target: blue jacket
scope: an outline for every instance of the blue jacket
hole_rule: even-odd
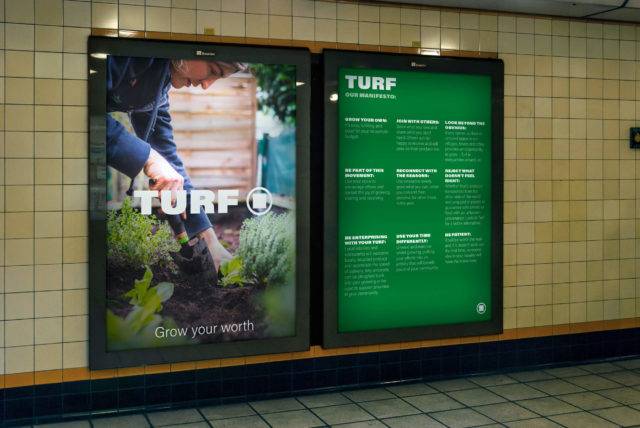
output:
[[[170,116],[168,92],[170,88],[170,61],[166,59],[144,58],[109,56],[107,62],[107,112],[123,112],[128,113],[135,135],[131,133],[121,124],[107,113],[107,164],[133,179],[142,170],[152,148],[164,157],[184,179],[184,189],[189,191],[194,188],[179,156],[174,142]],[[183,222],[190,237],[212,226],[203,210],[199,215],[190,215],[187,209],[187,219]]]

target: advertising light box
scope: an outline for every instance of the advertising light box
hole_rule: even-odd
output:
[[[307,50],[189,43],[89,38],[90,166],[90,362],[92,369],[304,350],[309,346],[308,306],[309,302],[309,132],[310,58]]]
[[[498,60],[489,60],[330,51],[324,54],[325,99],[324,298],[324,347],[370,344],[496,333],[502,331],[502,189],[503,63]]]

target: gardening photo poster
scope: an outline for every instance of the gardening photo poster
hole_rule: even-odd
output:
[[[288,337],[296,335],[296,65],[222,61],[208,58],[186,60],[108,55],[106,59],[106,199],[106,344],[107,352]]]

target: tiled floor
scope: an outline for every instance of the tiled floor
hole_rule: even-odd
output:
[[[456,428],[482,426],[490,427],[505,426],[514,428],[559,427],[575,428],[630,426],[640,426],[640,359],[515,373],[366,389],[229,405],[169,411],[99,419],[46,426],[72,428],[178,427],[187,428],[222,427],[226,428],[339,426],[344,427],[449,427]]]

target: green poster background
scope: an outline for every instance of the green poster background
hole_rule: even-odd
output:
[[[491,77],[481,75],[341,68],[339,72],[338,231],[338,331],[342,333],[372,330],[487,321],[492,317],[491,292],[491,112]],[[345,292],[345,235],[386,235],[391,269],[386,275],[389,287],[373,295],[346,297]],[[444,226],[444,168],[476,168],[476,177],[472,182],[482,184],[481,197],[485,201],[481,226]],[[485,121],[478,139],[483,145],[479,163],[444,161],[444,122],[449,120],[464,121]],[[429,272],[395,272],[395,237],[397,233],[431,233],[430,241],[438,270]],[[421,201],[410,207],[397,206],[395,198],[395,172],[397,168],[433,168],[439,170],[433,177],[433,182],[440,185],[433,200]],[[396,152],[396,118],[440,120],[440,124],[430,137],[439,143],[440,150],[436,153]],[[385,201],[345,201],[345,168],[383,168],[384,172],[377,178],[391,194]],[[444,264],[444,232],[469,232],[482,239],[482,254],[476,263]],[[361,134],[357,139],[345,138],[345,117],[386,118],[387,135]],[[395,86],[387,90],[358,89],[357,82],[353,89],[348,89],[346,75],[387,77],[396,77]],[[389,94],[394,98],[361,98],[358,93]],[[486,311],[477,311],[481,302],[486,306]]]

